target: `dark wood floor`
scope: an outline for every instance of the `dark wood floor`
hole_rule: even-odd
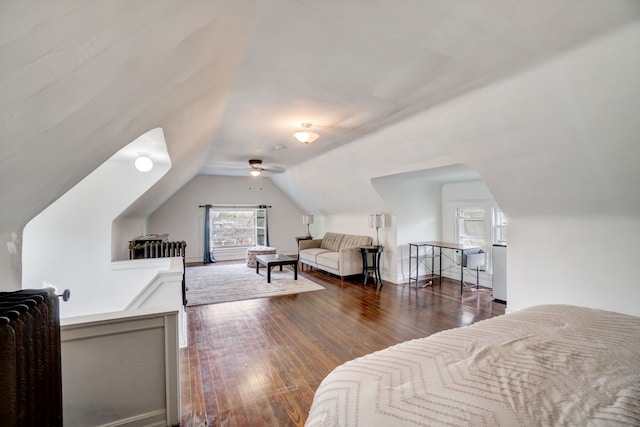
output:
[[[504,313],[505,305],[492,301],[489,292],[465,291],[461,297],[458,282],[445,280],[442,285],[419,288],[387,284],[379,291],[372,286],[364,287],[358,279],[344,281],[321,272],[305,271],[302,275],[324,286],[327,290],[277,297],[186,308],[190,347],[181,350],[181,376],[182,426],[303,426],[316,389],[324,377],[337,366],[349,360],[409,339],[427,336],[439,331],[469,324]]]

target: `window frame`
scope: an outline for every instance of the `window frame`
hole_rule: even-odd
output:
[[[506,215],[497,207],[492,208],[493,224],[493,244],[506,246],[508,242],[508,219]],[[505,238],[501,238],[502,235]],[[504,233],[501,232],[504,230]]]
[[[258,245],[260,237],[265,235],[266,223],[266,214],[259,215],[259,211],[264,211],[264,208],[250,207],[210,207],[210,236],[209,236],[211,248],[218,251],[228,249],[239,249],[246,248]],[[225,245],[216,245],[215,232],[222,228],[215,224],[220,218],[219,212],[251,212],[252,226],[240,227],[232,227],[233,229],[242,230],[252,229],[251,242]],[[244,218],[249,218],[249,216]]]
[[[491,247],[495,244],[506,245],[507,239],[498,239],[498,230],[503,228],[508,231],[508,225],[506,216],[495,203],[485,203],[481,201],[466,200],[450,201],[450,207],[453,213],[453,237],[455,242],[461,244],[468,244],[461,241],[464,235],[460,234],[463,228],[462,224],[463,218],[460,217],[460,211],[467,210],[484,210],[484,237],[482,245],[473,243],[471,245],[480,247],[486,254],[484,266],[479,270],[492,274],[492,254]],[[501,217],[506,222],[503,224],[497,224],[497,219]]]
[[[486,219],[487,215],[486,208],[478,207],[459,207],[455,209],[456,239],[456,243],[483,247],[486,246]],[[483,235],[481,239],[483,244],[468,242],[472,240],[481,240],[476,236],[464,233],[467,228],[464,224],[467,222],[471,222],[482,223],[482,229]],[[474,219],[476,218],[465,218],[464,213],[465,209],[467,211],[482,211],[483,215],[482,218]]]

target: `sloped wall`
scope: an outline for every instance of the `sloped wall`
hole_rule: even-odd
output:
[[[115,273],[112,268],[112,221],[128,206],[156,182],[169,170],[171,165],[167,155],[161,128],[157,128],[145,134],[100,166],[26,225],[23,235],[22,288],[41,288],[47,283],[61,290],[71,289],[71,299],[60,307],[61,317],[66,317],[122,310],[132,297],[153,278],[158,269],[137,270],[133,277]],[[160,160],[160,153],[155,158],[156,164],[150,172],[140,173],[133,166],[138,145],[145,135],[152,135],[154,144],[158,143],[164,151],[165,160]],[[128,152],[133,146],[133,155],[129,157]]]
[[[562,289],[562,295],[577,295],[586,287],[594,290],[579,300],[583,305],[610,308],[638,315],[640,308],[632,302],[640,299],[640,289],[629,280],[633,270],[632,264],[618,263],[616,269],[609,270],[608,287],[597,286],[603,278],[592,275],[593,258],[570,256],[542,280],[540,272],[561,253],[599,253],[604,245],[616,243],[618,253],[636,252],[636,242],[612,237],[637,232],[640,222],[640,193],[636,188],[640,178],[640,121],[636,119],[640,106],[640,54],[640,24],[636,22],[539,67],[444,104],[369,136],[304,163],[275,178],[281,187],[304,206],[314,200],[323,200],[327,215],[338,215],[349,209],[373,209],[379,205],[380,196],[370,184],[372,178],[462,163],[478,172],[502,209],[511,220],[508,273],[509,309],[519,309],[536,303],[564,301],[556,290]],[[563,216],[587,224],[592,232],[573,240],[564,230],[567,221],[555,221]],[[309,184],[305,178],[311,169],[324,180]],[[366,155],[366,161],[352,167],[351,160]],[[538,229],[534,237],[528,229]]]

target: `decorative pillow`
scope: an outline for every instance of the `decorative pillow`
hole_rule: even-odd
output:
[[[339,251],[340,245],[343,238],[345,234],[326,232],[321,242],[320,248],[325,249],[332,251]]]

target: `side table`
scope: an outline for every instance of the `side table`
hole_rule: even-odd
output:
[[[363,283],[366,287],[368,280],[369,272],[373,272],[374,278],[374,283],[379,286],[383,285],[380,275],[379,264],[380,266],[380,257],[383,250],[383,246],[360,246],[359,248],[361,252],[363,265],[363,269],[364,281]],[[370,257],[372,259],[370,264],[369,262]],[[368,257],[370,253],[372,256]]]

